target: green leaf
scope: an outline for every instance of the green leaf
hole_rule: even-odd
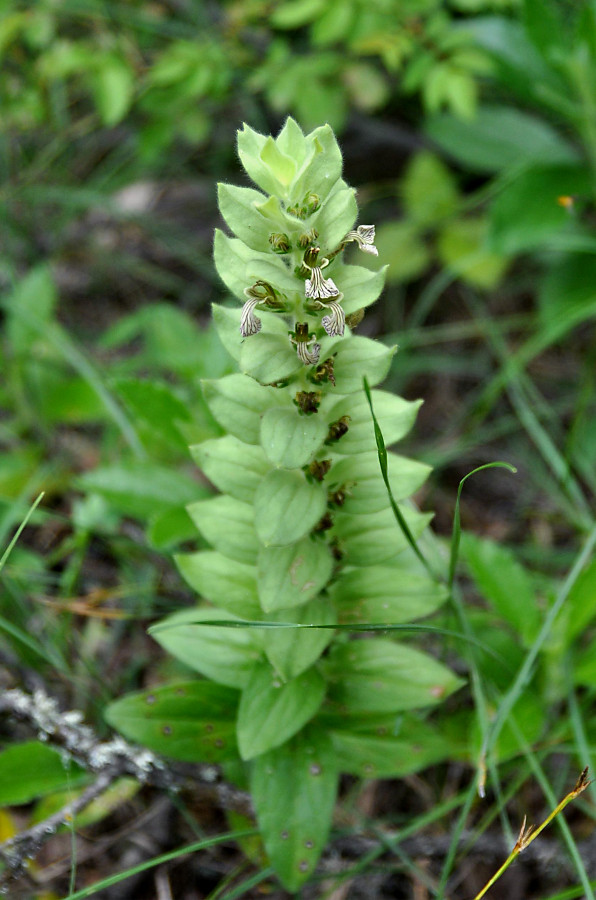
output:
[[[204,397],[210,411],[219,424],[227,431],[244,442],[251,444],[259,444],[261,417],[267,409],[280,405],[287,401],[287,396],[274,388],[261,385],[247,375],[234,374],[215,380],[202,382]]]
[[[175,507],[157,513],[151,516],[147,533],[147,537],[153,548],[162,551],[170,551],[175,547],[184,542],[196,539],[196,529],[186,509],[181,507]]]
[[[243,373],[252,377],[263,384],[270,384],[282,381],[297,373],[303,366],[287,335],[267,334],[263,332],[245,339],[240,353],[239,366]]]
[[[336,187],[309,221],[319,234],[318,242],[321,249],[321,258],[336,249],[347,233],[353,228],[357,218],[358,210],[354,190],[348,186],[341,180]]]
[[[229,237],[216,228],[214,243],[214,261],[219,275],[230,292],[243,302],[247,299],[243,291],[259,278],[269,281],[281,290],[296,290],[299,282],[291,277],[284,263],[271,252],[257,252],[238,239]]]
[[[189,421],[191,417],[186,404],[178,398],[172,389],[163,382],[155,380],[130,378],[117,380],[115,386],[117,392],[124,400],[136,419],[149,427],[153,436],[159,436],[167,444],[186,449],[187,443],[176,426],[177,421]]]
[[[240,329],[241,308],[233,309],[229,307],[213,303],[211,307],[213,323],[219,338],[225,349],[235,361],[239,360],[244,339],[241,334]]]
[[[556,3],[549,0],[523,0],[522,7],[522,19],[526,34],[539,51],[548,58],[549,53],[553,50],[565,51],[567,48],[565,24],[560,14],[560,9]]]
[[[423,722],[413,720],[406,723],[400,728],[397,736],[386,734],[382,736],[335,730],[331,732],[337,765],[340,770],[360,777],[371,778],[381,778],[402,777],[454,756],[453,743],[447,739],[436,729]]]
[[[107,722],[130,740],[137,742],[158,753],[177,759],[190,762],[208,762],[217,763],[237,757],[235,737],[235,716],[239,693],[227,687],[204,681],[193,681],[174,684],[128,695],[108,705],[104,713]]]
[[[292,30],[302,27],[317,18],[324,9],[328,0],[285,0],[287,1],[273,8],[269,21],[272,27],[278,29],[288,29]]]
[[[475,118],[469,121],[463,121],[449,115],[438,115],[430,120],[427,127],[427,133],[442,149],[456,160],[473,171],[493,173],[521,163],[536,163],[545,165],[572,164],[578,162],[578,154],[575,148],[563,138],[545,121],[510,107],[485,105],[480,107]]]
[[[284,186],[279,182],[275,175],[261,157],[267,141],[266,137],[253,130],[245,123],[242,130],[237,135],[238,153],[241,163],[249,176],[255,184],[268,194],[273,194],[285,200],[286,194]]]
[[[64,759],[58,750],[38,741],[31,741],[23,743],[15,743],[0,753],[0,806],[7,806],[25,804],[41,796],[87,783],[89,776],[77,765]]]
[[[326,492],[321,484],[309,483],[301,471],[277,469],[268,473],[261,482],[255,493],[254,506],[254,519],[259,540],[266,545],[282,546],[297,542],[311,531],[324,514],[327,501]]]
[[[376,623],[396,624],[411,621],[431,614],[447,600],[448,592],[444,586],[432,580],[428,576],[409,571],[407,568],[375,566],[343,570],[332,585],[332,597],[336,606],[340,622],[347,624]]]
[[[584,648],[574,654],[573,681],[574,685],[580,685],[592,688],[596,685],[596,639],[592,638]]]
[[[145,519],[155,513],[186,505],[201,493],[201,488],[195,481],[181,471],[177,471],[168,466],[141,460],[130,460],[122,463],[95,468],[76,478],[76,485],[81,489],[99,494],[107,499],[121,513],[142,519]]]
[[[201,551],[201,552],[177,555],[175,559],[178,569],[189,585],[205,599],[234,615],[244,619],[259,619],[261,614],[256,581],[256,571],[254,567],[233,560],[215,551]]]
[[[292,197],[295,202],[301,202],[307,191],[319,196],[322,202],[328,197],[341,177],[343,161],[340,149],[332,128],[328,123],[317,128],[306,136],[307,156],[292,185]]]
[[[540,317],[539,321],[543,334],[543,346],[558,339],[582,322],[593,318],[596,314],[596,258],[595,254],[579,253],[570,253],[565,255],[551,266],[542,283],[539,290]]]
[[[376,513],[354,516],[340,512],[335,514],[334,523],[334,532],[340,540],[341,549],[345,552],[347,563],[356,566],[369,566],[388,561],[409,547],[409,543],[404,533],[396,521],[392,510],[388,508]],[[399,506],[404,518],[414,538],[418,538],[432,519],[432,514],[421,513],[409,506]]]
[[[386,377],[396,350],[396,345],[388,347],[377,341],[362,336],[350,336],[334,345],[334,374],[337,392],[343,394],[353,393],[362,389],[362,381],[365,376],[371,386],[376,385]]]
[[[495,73],[507,92],[516,94],[527,103],[540,106],[547,97],[547,102],[550,108],[558,101],[563,103],[569,100],[569,89],[562,71],[563,65],[551,65],[528,37],[520,21],[503,16],[489,16],[467,20],[466,31],[470,34],[476,45],[488,52],[495,64]],[[540,1],[540,13],[545,29],[549,20],[548,11],[544,9],[546,1]],[[558,39],[553,35],[553,42]],[[560,31],[558,37],[563,36]]]
[[[331,409],[327,416],[328,422],[334,422],[346,415],[350,417],[348,432],[333,444],[333,451],[342,455],[350,455],[376,451],[376,444],[372,419],[369,406],[364,392],[340,399]],[[407,401],[402,398],[384,391],[375,390],[371,392],[376,416],[388,447],[406,435],[414,424],[418,409],[423,401]]]
[[[310,669],[284,684],[268,662],[255,667],[251,678],[242,693],[238,712],[237,733],[238,744],[241,756],[245,760],[252,759],[283,744],[298,732],[315,715],[321,704],[325,693],[325,682],[318,671]]]
[[[128,111],[134,97],[135,74],[124,58],[118,55],[110,53],[99,57],[90,80],[94,101],[104,126],[112,127],[122,120]]]
[[[577,637],[584,633],[596,615],[596,559],[593,559],[581,573],[573,585],[557,622],[553,628],[553,634],[560,635],[567,647]]]
[[[441,160],[427,149],[415,154],[409,164],[400,185],[400,191],[408,217],[420,226],[424,228],[440,222],[454,213],[459,205],[459,194],[454,176]]]
[[[257,206],[265,202],[267,198],[260,192],[250,188],[239,187],[220,183],[218,187],[218,203],[220,211],[226,223],[233,233],[249,247],[255,250],[265,252],[270,249],[269,238],[270,234],[276,230],[275,225],[258,210]],[[281,221],[277,230],[282,230],[283,221]]]
[[[376,301],[380,295],[384,287],[386,267],[378,271],[372,271],[361,266],[349,265],[341,265],[338,269],[332,270],[330,273],[336,282],[338,288],[344,295],[341,304],[347,316],[367,307]]]
[[[324,663],[325,676],[329,686],[329,701],[347,715],[390,712],[434,705],[462,686],[463,682],[448,669],[429,656],[409,646],[387,640],[375,638],[366,640],[351,641],[333,646]]]
[[[472,576],[482,595],[488,600],[503,619],[511,625],[522,638],[525,646],[530,647],[541,624],[542,618],[531,580],[523,566],[518,562],[511,551],[495,542],[480,538],[465,532],[462,536],[461,549],[462,555]]]
[[[429,266],[432,260],[432,253],[424,238],[417,223],[407,220],[384,222],[377,228],[375,243],[379,253],[379,258],[387,265],[387,283],[402,283],[410,281],[421,275]],[[369,264],[371,268],[375,265],[375,261],[371,259]]]
[[[266,473],[271,469],[271,464],[266,458],[262,448],[253,444],[248,444],[231,435],[227,435],[190,446],[191,454],[206,476],[219,490],[247,503],[251,503],[257,486]]]
[[[122,808],[123,804],[132,800],[141,788],[141,783],[133,778],[122,777],[118,779],[106,789],[103,793],[77,814],[74,819],[74,829],[85,828],[99,822],[118,809]],[[53,793],[36,804],[29,823],[34,825],[57,813],[83,793],[82,788],[77,791],[67,790],[57,793]],[[59,829],[64,831],[70,827],[70,822]]]
[[[292,117],[288,117],[276,140],[276,143],[281,152],[295,160],[300,166],[305,158],[307,150],[305,137],[300,127]]]
[[[331,490],[342,489],[346,496],[342,510],[347,513],[358,515],[379,512],[388,507],[389,503],[386,487],[382,476],[377,452],[371,452],[341,458],[335,462],[330,471],[326,482]],[[427,478],[431,470],[431,466],[388,452],[387,459],[389,480],[394,498],[398,500],[404,499],[417,491]]]
[[[334,633],[332,629],[300,628],[267,629],[263,637],[263,645],[268,659],[284,681],[294,678],[303,672],[316,662],[333,638]],[[312,625],[334,625],[337,620],[334,607],[329,598],[319,596],[297,609],[282,609],[268,614],[268,622],[301,623]]]
[[[302,293],[304,288],[304,282],[289,270],[282,257],[272,253],[265,259],[263,254],[256,255],[253,251],[251,257],[247,260],[245,273],[247,287],[258,280],[266,281],[283,294]]]
[[[191,609],[186,609],[173,614],[150,628],[149,632],[161,646],[186,665],[216,682],[235,688],[243,688],[250,678],[254,664],[262,658],[261,643],[256,632],[250,628],[209,626],[209,621],[236,621],[236,617],[223,609],[201,606]]]
[[[299,413],[298,409],[294,408],[289,409],[280,407],[267,410],[262,418],[261,427],[261,445],[267,458],[272,464],[290,469],[302,467],[309,464],[327,436],[328,426],[324,419],[318,413],[307,416]]]
[[[276,142],[271,136],[267,136],[264,144],[260,152],[260,158],[275,178],[282,186],[285,191],[292,182],[296,174],[296,164],[292,157],[287,155],[281,151]]]
[[[298,606],[302,606],[318,594],[330,579],[334,563],[328,546],[324,543],[315,541],[311,538],[305,538],[297,543],[282,547],[261,547],[258,556],[258,592],[261,605],[266,613]]]
[[[465,217],[451,220],[442,228],[438,236],[437,245],[438,256],[442,263],[456,274],[464,281],[476,287],[487,289],[494,288],[502,276],[508,263],[507,259],[490,250],[487,244],[487,220],[483,217]]]
[[[258,821],[267,852],[284,887],[291,892],[297,891],[314,869],[327,841],[337,794],[338,774],[332,745],[327,735],[315,729],[308,729],[283,746],[259,757],[253,764],[251,776],[251,792],[257,813]]]
[[[491,205],[491,228],[489,238],[491,249],[502,254],[516,254],[539,246],[571,222],[569,212],[558,203],[558,198],[565,195],[582,195],[590,192],[590,180],[587,170],[579,166],[535,166],[523,172],[513,181],[507,184]]]
[[[30,353],[33,344],[40,340],[44,325],[49,325],[52,321],[57,301],[57,292],[49,267],[39,266],[30,271],[26,276],[19,281],[7,300],[8,317],[7,322],[7,336],[16,356]]]
[[[203,537],[218,551],[234,560],[251,565],[255,562],[258,550],[257,536],[255,532],[253,507],[226,495],[222,495],[190,504],[187,508],[190,516]]]

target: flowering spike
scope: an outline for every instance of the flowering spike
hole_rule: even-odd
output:
[[[351,241],[357,241],[360,250],[378,257],[378,250],[374,244],[375,236],[375,225],[360,225],[357,229],[349,232],[344,239],[344,243]]]

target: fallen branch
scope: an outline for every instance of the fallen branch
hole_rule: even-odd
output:
[[[22,873],[28,860],[36,855],[42,846],[60,826],[69,822],[90,803],[99,796],[118,778],[125,776],[134,778],[141,784],[168,790],[178,790],[200,784],[220,807],[251,815],[250,799],[247,794],[223,782],[219,770],[212,765],[178,763],[164,760],[150,751],[131,744],[119,737],[102,742],[90,727],[84,724],[82,714],[78,711],[61,712],[57,701],[40,689],[30,695],[18,689],[5,691],[0,697],[0,714],[8,715],[25,723],[37,734],[38,739],[58,747],[71,759],[87,770],[97,774],[98,778],[77,797],[47,819],[0,845],[0,855],[15,876]]]

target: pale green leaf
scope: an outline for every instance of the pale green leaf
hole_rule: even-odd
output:
[[[238,713],[237,736],[240,753],[243,759],[248,760],[283,744],[299,731],[315,715],[321,704],[325,693],[325,682],[317,670],[309,669],[290,681],[284,683],[269,663],[255,666],[250,680],[242,692]]]
[[[331,825],[337,790],[338,774],[333,747],[327,734],[312,728],[298,735],[290,742],[257,758],[253,765],[250,786],[260,829],[267,852],[284,887],[294,893],[313,871],[325,846]]]
[[[292,468],[299,468],[309,464],[327,436],[328,425],[318,413],[307,415],[301,414],[297,408],[279,408],[267,409],[262,419],[261,428],[261,445],[268,460],[277,467]]]
[[[261,482],[255,494],[254,507],[255,524],[259,540],[266,545],[282,546],[297,542],[311,531],[324,514],[327,501],[326,493],[321,484],[308,482],[301,471],[276,469],[270,472]]]
[[[258,556],[258,588],[259,598],[264,611],[268,614],[276,610],[302,606],[318,594],[330,579],[333,568],[333,561],[328,545],[322,541],[308,537],[296,543],[283,547],[261,547]]]
[[[256,561],[258,546],[254,523],[254,511],[252,505],[240,501],[226,495],[221,495],[216,497],[190,504],[187,508],[191,518],[204,538],[218,551],[236,561],[250,565]]]
[[[261,643],[254,629],[209,625],[209,621],[237,621],[236,617],[222,609],[202,606],[174,613],[150,628],[149,632],[158,643],[174,657],[212,681],[234,688],[243,688],[250,679],[254,665],[262,658]]]
[[[205,681],[191,681],[127,695],[109,705],[104,712],[107,722],[128,738],[156,752],[173,758],[191,762],[220,762],[237,757],[235,734],[235,717],[239,694],[231,688]]]

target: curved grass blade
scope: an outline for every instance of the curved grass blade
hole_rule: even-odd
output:
[[[461,479],[458,489],[454,513],[448,583],[449,591],[453,587],[461,537],[460,500],[464,483],[473,475],[483,470],[498,467],[506,468],[510,471],[515,474],[518,470],[509,463],[501,461],[497,461],[488,463],[474,469]]]
[[[5,551],[0,559],[0,572],[1,572],[9,556],[17,542],[24,529],[28,523],[32,515],[44,496],[45,492],[42,491],[30,507]]]
[[[387,454],[385,443],[379,424],[374,412],[371,393],[367,378],[363,376],[363,386],[372,416],[378,455],[382,476],[386,487],[391,507],[395,517],[408,543],[431,577],[436,581],[441,580],[433,570],[430,564],[422,552],[393,496],[388,477]]]
[[[228,833],[196,842],[153,858],[129,869],[103,879],[95,884],[71,894],[61,900],[80,900],[92,896],[109,887],[137,874],[188,854],[203,850],[222,843],[233,842],[238,839],[258,834],[258,830],[253,828]]]

